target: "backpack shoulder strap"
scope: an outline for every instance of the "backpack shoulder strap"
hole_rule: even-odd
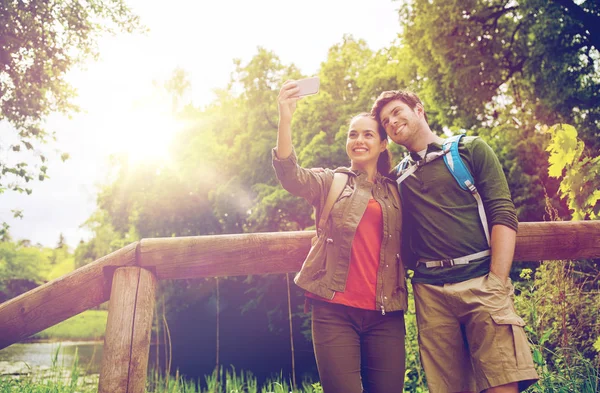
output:
[[[469,191],[469,184],[475,184],[475,182],[472,175],[464,163],[459,154],[458,147],[460,139],[464,136],[464,133],[447,138],[444,142],[442,148],[445,150],[449,149],[449,153],[443,156],[446,166],[459,185],[464,190]]]
[[[317,225],[317,231],[324,227],[329,217],[332,208],[334,204],[342,192],[345,187],[347,183],[348,178],[348,174],[344,173],[334,173],[334,177],[331,186],[321,213],[319,221]]]
[[[395,171],[397,184],[399,185],[418,168],[415,165],[410,166],[411,160],[410,155],[406,155],[394,169]]]
[[[488,225],[487,217],[482,199],[476,187],[474,178],[466,166],[459,154],[458,149],[458,145],[460,140],[465,134],[459,134],[446,139],[443,144],[443,150],[449,150],[448,154],[444,154],[444,161],[448,169],[462,189],[470,192],[476,200],[481,223],[489,246],[491,242]]]
[[[408,167],[411,159],[410,155],[406,155],[394,168],[393,171],[397,177],[402,175],[402,174]]]

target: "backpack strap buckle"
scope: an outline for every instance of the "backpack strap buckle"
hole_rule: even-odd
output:
[[[438,260],[429,260],[419,259],[416,264],[424,264],[427,268],[444,267],[452,267],[458,265],[464,265],[468,264],[473,261],[489,255],[491,254],[489,249],[483,251],[456,258],[449,258]]]

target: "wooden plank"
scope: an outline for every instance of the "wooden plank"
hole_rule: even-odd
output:
[[[296,232],[264,233],[195,237],[147,239],[132,244],[60,278],[50,282],[0,305],[0,349],[36,333],[107,300],[109,296],[112,274],[102,274],[120,266],[136,265],[136,247],[139,247],[139,265],[156,270],[157,277],[161,279],[243,275],[293,272],[298,270],[310,247],[310,238],[314,235],[313,231]],[[515,255],[517,261],[594,258],[600,258],[600,221],[579,221],[575,222],[532,222],[520,224]]]
[[[140,266],[155,269],[158,279],[174,279],[255,274],[284,273],[298,271],[310,248],[310,240],[315,231],[264,233],[194,237],[143,239],[140,246]],[[600,221],[579,221],[577,222],[529,222],[520,224],[515,255],[516,261],[529,261],[567,259],[600,258]]]
[[[147,270],[141,268],[140,277],[140,282],[136,302],[136,306],[132,339],[132,346],[129,375],[128,393],[145,393],[147,375],[153,315],[155,304],[156,278],[154,274]]]
[[[115,270],[109,305],[109,312],[105,336],[102,362],[98,389],[98,393],[143,393],[145,389],[151,331],[155,297],[156,280],[153,274],[147,270],[136,267],[122,267]]]
[[[577,259],[600,258],[600,221],[573,221],[565,222],[556,221],[552,222],[524,222],[519,225],[515,255],[515,261],[537,261],[546,260]]]
[[[298,271],[310,248],[310,240],[315,231],[297,231],[293,232],[263,233],[207,236],[171,238],[142,239],[140,247],[140,266],[154,269],[158,279],[181,279],[185,278],[229,276],[255,274],[284,273]]]
[[[104,302],[109,299],[112,270],[108,276],[104,274],[105,270],[121,266],[135,265],[137,241],[136,242],[80,268],[62,277],[58,278],[6,302],[0,305],[0,349],[8,346]]]

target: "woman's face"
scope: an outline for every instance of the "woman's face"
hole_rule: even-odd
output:
[[[355,118],[351,121],[347,137],[346,148],[347,153],[355,168],[373,164],[376,165],[380,153],[386,149],[387,145],[387,139],[382,140],[379,135],[378,131],[378,123],[372,118],[364,116],[360,116]]]

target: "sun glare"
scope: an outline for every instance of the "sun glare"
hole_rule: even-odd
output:
[[[168,112],[170,106],[166,105],[165,107],[153,106],[144,106],[122,115],[122,118],[117,120],[118,127],[117,136],[119,142],[116,150],[127,155],[130,164],[137,166],[140,165],[154,163],[165,163],[169,161],[169,147],[175,135],[179,129],[180,125],[175,117]]]

